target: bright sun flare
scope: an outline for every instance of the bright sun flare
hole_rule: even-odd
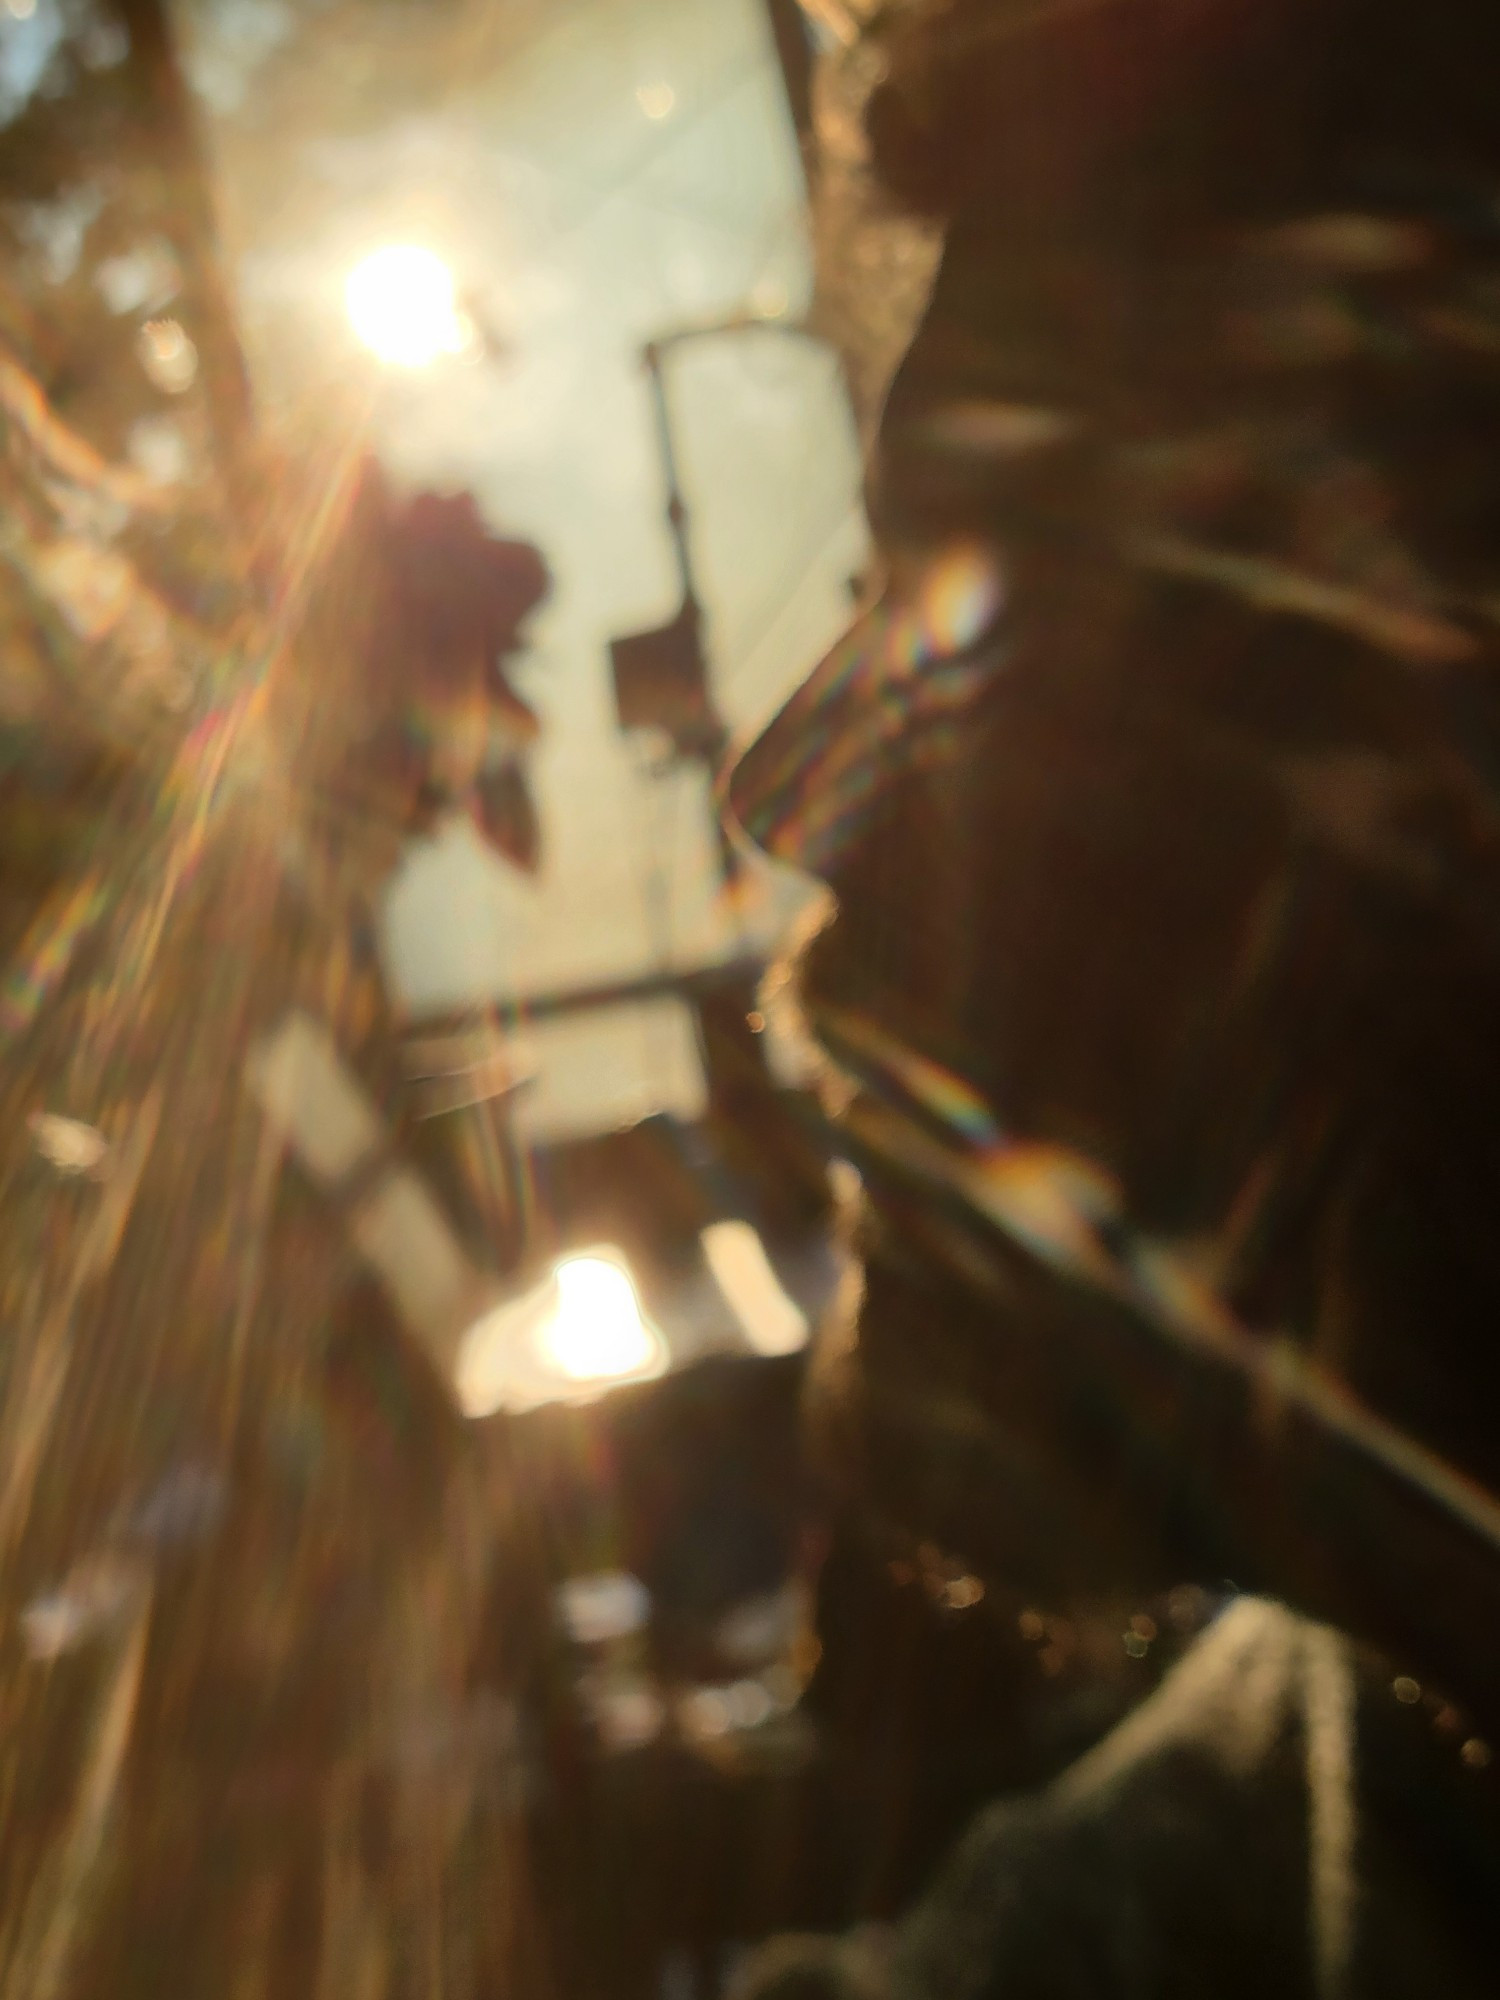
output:
[[[563,1259],[555,1268],[557,1306],[541,1336],[544,1357],[567,1377],[577,1381],[604,1381],[629,1377],[650,1364],[657,1344],[647,1326],[629,1273],[612,1259],[583,1255]]]
[[[382,360],[390,364],[415,368],[427,365],[442,355],[458,353],[468,342],[468,329],[457,307],[452,272],[434,252],[416,245],[393,245],[376,250],[362,260],[349,275],[344,292],[350,321],[358,338]]]
[[[563,1257],[547,1280],[522,1297],[498,1305],[475,1320],[463,1337],[455,1363],[455,1384],[461,1406],[469,1417],[486,1417],[503,1408],[527,1409],[539,1404],[594,1394],[618,1382],[646,1379],[665,1371],[672,1359],[663,1336],[645,1314],[630,1273],[618,1253],[604,1246],[597,1251]]]

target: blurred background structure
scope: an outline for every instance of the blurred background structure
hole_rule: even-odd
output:
[[[652,979],[654,996],[604,1009],[546,1008],[527,1037],[536,1080],[516,1103],[524,1132],[542,1138],[592,1133],[657,1110],[700,1115],[707,1093],[690,1013],[660,978],[754,957],[785,925],[788,891],[764,875],[723,896],[703,765],[662,769],[664,742],[618,728],[610,676],[610,639],[667,622],[678,602],[665,479],[642,348],[667,332],[740,314],[797,321],[812,303],[812,260],[804,169],[774,21],[760,0],[439,0],[420,6],[347,0],[189,0],[179,9],[187,68],[205,113],[228,261],[259,411],[291,450],[364,427],[403,486],[474,491],[491,526],[542,548],[555,582],[518,679],[544,726],[531,763],[541,854],[531,879],[490,855],[466,824],[442,825],[413,846],[387,900],[384,946],[396,988],[415,1015]],[[840,365],[827,346],[752,333],[685,344],[669,355],[667,381],[701,593],[714,702],[735,736],[764,721],[847,617],[849,582],[866,560],[857,442]],[[474,340],[423,368],[385,365],[357,343],[345,310],[345,282],[362,259],[388,245],[415,245],[444,260]]]
[[[867,1064],[862,1119],[832,1130],[776,1030],[763,980],[809,892],[723,840],[711,775],[726,746],[755,733],[844,626],[871,564],[861,460],[932,273],[938,230],[872,202],[861,119],[900,0],[0,0],[0,228],[14,268],[0,291],[0,701],[1,925],[0,1314],[0,2000],[159,1994],[165,1964],[185,2000],[245,2000],[445,1994],[709,2000],[756,1937],[894,1916],[979,1805],[1057,1772],[1143,1698],[1247,1578],[1235,1529],[1263,1521],[1260,1401],[1210,1402],[1134,1365],[1121,1295],[1087,1299],[1083,1341],[1044,1339],[1030,1413],[990,1318],[911,1278],[922,1240],[987,1288],[992,1269],[949,1203],[885,1245],[900,1334],[857,1498],[803,1454],[806,1349],[821,1314],[859,1289],[832,1211],[869,1173],[866,1254],[944,1130],[963,1186],[1005,1190],[977,1220],[1052,1269],[1027,1191],[1057,1186],[1058,1149],[1016,1147],[974,1091],[933,1061]],[[1054,1603],[1047,1551],[1161,1464],[1173,1520],[1210,1528],[1181,1577],[1114,1571]],[[1493,1760],[1458,1708],[1403,1671],[1391,1699],[1436,1734],[1458,1784]],[[1089,1512],[1057,1504],[1025,1426],[1036,1410],[1096,1474]],[[1209,1498],[1187,1505],[1152,1425],[1192,1414]],[[1248,1506],[1221,1508],[1219,1437],[1245,1435]],[[1167,1293],[1178,1252],[1100,1225]],[[1453,1634],[1483,1601],[1429,1570]],[[916,980],[907,927],[870,927]],[[938,873],[910,848],[918,915]],[[849,1328],[833,1324],[826,1373],[847,1365]],[[1335,1544],[1295,1529],[1313,1570]],[[819,1406],[830,1433],[858,1400]]]
[[[9,0],[0,14],[5,465],[6,1039],[4,1444],[3,1698],[13,1719],[0,1822],[0,1991],[152,1991],[170,1954],[186,1991],[221,1991],[223,1940],[244,1937],[236,1991],[362,1990],[383,1929],[389,1978],[443,1937],[459,1992],[487,1954],[531,1951],[521,1820],[572,1882],[607,1815],[642,1816],[698,1870],[707,1950],[744,1931],[736,1885],[698,1838],[710,1748],[760,1732],[778,1771],[806,1768],[806,1731],[788,1717],[814,1664],[794,1423],[802,1343],[833,1278],[824,1176],[751,1019],[763,953],[795,897],[763,874],[726,898],[706,767],[619,723],[610,642],[668,621],[682,600],[645,345],[706,318],[798,319],[811,286],[802,163],[771,22],[756,6],[164,5],[152,0]],[[756,727],[841,622],[865,548],[854,429],[835,357],[815,343],[757,331],[673,353],[670,394],[715,708],[731,732]],[[465,1428],[425,1354],[420,1296],[443,1270],[481,1278],[496,1330],[549,1369],[541,1411]],[[494,645],[476,818],[457,811],[475,662],[444,651],[475,629],[427,590],[426,536],[458,573],[493,556],[512,608]],[[679,1881],[652,1865],[616,1991],[651,1990]],[[364,905],[403,817],[401,772],[433,792],[376,924],[380,980]],[[600,1751],[660,1751],[678,1788],[617,1784]],[[625,1910],[600,1909],[576,1949],[618,1962]],[[665,1389],[574,1408],[612,1383],[668,1372]],[[723,1823],[744,1801],[718,1789],[705,1809]],[[405,647],[410,684],[380,678]],[[460,1907],[477,1878],[485,1924]]]

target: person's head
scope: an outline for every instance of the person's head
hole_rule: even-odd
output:
[[[1462,227],[1405,235],[1436,119],[1420,64],[1403,97],[1388,9],[1366,9],[1389,60],[1360,67],[1366,102],[1394,105],[1405,192],[1354,241],[1272,233],[1342,199],[1343,147],[1323,151],[1315,118],[1286,133],[1303,164],[1257,212],[1239,185],[1179,187],[1194,227],[1100,246],[1088,216],[1132,189],[1050,181],[1043,225],[1023,239],[996,229],[1032,140],[1009,135],[1013,7],[933,9],[915,78],[895,70],[889,91],[927,93],[926,148],[955,221],[931,308],[886,408],[872,501],[888,589],[732,774],[729,802],[751,837],[830,882],[838,912],[804,954],[799,983],[809,1024],[867,1101],[852,1131],[872,1192],[852,1429],[871,1489],[887,1508],[1042,1591],[1171,1578],[1255,1549],[1242,1518],[1273,1490],[1302,1527],[1275,1532],[1246,1581],[1340,1605],[1350,1508],[1317,1473],[1313,1400],[1348,1421],[1356,1403],[1495,1490],[1500,1369],[1485,1336],[1500,1298],[1490,1213],[1499,1184],[1500,1061],[1488,1026],[1500,1001],[1493,632],[1439,611],[1500,572],[1494,475],[1460,457],[1458,437],[1497,434],[1494,369],[1421,347],[1467,254]],[[1217,36],[1279,34],[1288,66],[1337,97],[1315,13],[1119,4],[1035,11],[1062,39],[1015,62],[1034,93],[1026,123],[1118,146],[1117,163],[1171,160],[1150,142],[1233,84]],[[1216,1371],[1260,1368],[1277,1333],[1309,1364],[1308,1408],[1218,1477],[1254,1427]],[[1104,76],[1123,87],[1116,33],[1141,33],[1154,93],[1126,138],[1081,120]],[[1270,351],[1276,313],[1409,328],[1404,346],[1353,331],[1313,353]],[[1143,1313],[1204,1357],[1203,1379],[1138,1356],[1128,1322]],[[1147,31],[1213,30],[1178,77]],[[1216,135],[1197,128],[1189,159],[1218,158]],[[1303,1556],[1330,1530],[1316,1584]]]

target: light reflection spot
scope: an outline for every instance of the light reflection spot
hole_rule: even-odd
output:
[[[942,1591],[942,1600],[948,1608],[961,1611],[972,1607],[980,1602],[985,1594],[983,1582],[975,1576],[966,1574],[953,1579],[945,1584]]]
[[[650,1596],[645,1586],[632,1574],[618,1570],[569,1579],[557,1588],[553,1598],[559,1615],[571,1638],[579,1645],[593,1646],[624,1638],[644,1628],[650,1617]]]
[[[654,122],[665,120],[675,107],[676,95],[672,86],[664,82],[656,82],[637,87],[636,98],[641,110],[646,117]]]
[[[709,1224],[699,1235],[706,1262],[719,1290],[736,1319],[751,1350],[765,1357],[798,1353],[806,1344],[809,1332],[808,1316],[783,1288],[758,1232],[747,1221],[731,1219]]]
[[[197,375],[198,357],[196,347],[180,323],[175,318],[149,320],[142,328],[137,340],[137,351],[145,372],[156,387],[170,394],[180,394],[191,386]]]
[[[998,617],[1004,594],[1001,572],[993,553],[980,543],[965,541],[952,546],[929,571],[923,585],[921,620],[928,651],[940,659],[958,653],[977,643]]]

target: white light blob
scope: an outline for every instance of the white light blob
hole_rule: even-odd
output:
[[[636,1376],[654,1360],[659,1342],[644,1320],[633,1282],[623,1264],[599,1255],[578,1255],[561,1260],[554,1271],[558,1305],[538,1334],[543,1358],[571,1380],[578,1382],[607,1381]]]
[[[806,1314],[783,1288],[757,1231],[744,1220],[725,1220],[708,1225],[699,1236],[707,1263],[719,1289],[737,1319],[752,1351],[764,1356],[782,1356],[800,1351],[807,1343],[809,1328]]]
[[[369,254],[350,272],[345,289],[346,308],[356,336],[381,360],[397,367],[422,368],[444,355],[460,354],[472,340],[472,328],[457,305],[453,275],[447,265],[432,250],[416,245],[388,245]]]
[[[620,1384],[645,1380],[665,1372],[671,1358],[665,1338],[644,1313],[627,1266],[611,1247],[562,1258],[544,1283],[523,1296],[495,1306],[475,1320],[460,1340],[455,1365],[455,1385],[461,1408],[471,1417],[485,1417],[504,1408],[516,1412],[553,1402],[586,1400]]]

